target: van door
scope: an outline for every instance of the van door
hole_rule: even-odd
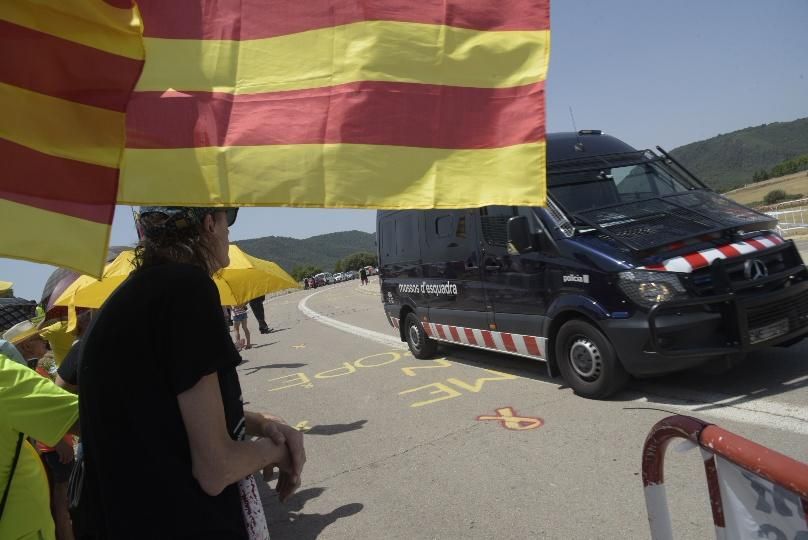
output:
[[[469,328],[486,329],[488,317],[485,302],[485,294],[481,280],[480,260],[478,234],[478,218],[476,210],[431,210],[424,212],[424,241],[421,247],[423,284],[426,290],[425,295],[429,308],[428,316],[430,322]]]
[[[493,322],[497,331],[533,336],[541,336],[546,305],[547,292],[546,281],[546,262],[541,253],[509,254],[507,247],[507,223],[510,218],[523,213],[529,213],[531,209],[506,206],[489,206],[480,209],[480,217],[482,237],[482,271],[488,305],[493,315]]]

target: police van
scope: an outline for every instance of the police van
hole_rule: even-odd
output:
[[[713,192],[662,149],[641,151],[599,131],[547,134],[548,200],[546,207],[489,206],[475,209],[377,212],[380,285],[386,315],[417,359],[433,357],[440,342],[496,351],[547,362],[551,375],[558,371],[578,395],[603,399],[622,388],[631,376],[642,377],[669,373],[709,363],[729,367],[750,351],[773,345],[788,346],[808,335],[808,273],[795,246],[775,233],[776,220]]]

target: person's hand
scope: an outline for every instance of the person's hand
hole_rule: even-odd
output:
[[[272,456],[272,463],[267,466],[263,469],[263,477],[266,482],[271,481],[274,475],[275,469],[278,469],[278,481],[275,488],[279,496],[280,501],[284,502],[297,490],[300,485],[300,476],[293,473],[292,467],[291,454],[288,447],[284,444],[280,445],[276,445],[269,437],[263,439],[264,443],[271,447]]]
[[[278,463],[279,474],[276,490],[282,503],[301,486],[301,478],[303,467],[306,461],[306,456],[302,433],[290,426],[281,418],[269,415],[263,415],[263,421],[261,427],[262,435],[270,439],[275,443],[284,445],[288,452],[289,461],[287,469]],[[268,481],[272,478],[276,465],[272,465],[264,469],[264,479]]]
[[[74,451],[73,446],[69,444],[63,440],[62,440],[53,447],[57,454],[58,454],[60,463],[65,464],[71,463],[74,459]]]

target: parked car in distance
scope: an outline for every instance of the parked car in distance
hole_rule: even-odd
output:
[[[327,272],[323,272],[318,274],[314,276],[314,279],[318,281],[318,285],[324,285],[336,283],[332,274]]]

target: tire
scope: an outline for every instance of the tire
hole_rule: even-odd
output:
[[[422,359],[428,359],[434,356],[437,351],[437,343],[427,336],[415,313],[409,312],[405,320],[405,335],[410,351],[415,358]]]
[[[558,366],[564,379],[577,395],[592,399],[605,399],[625,387],[630,378],[620,362],[612,345],[603,333],[590,323],[575,318],[563,324],[555,336],[555,353]]]

